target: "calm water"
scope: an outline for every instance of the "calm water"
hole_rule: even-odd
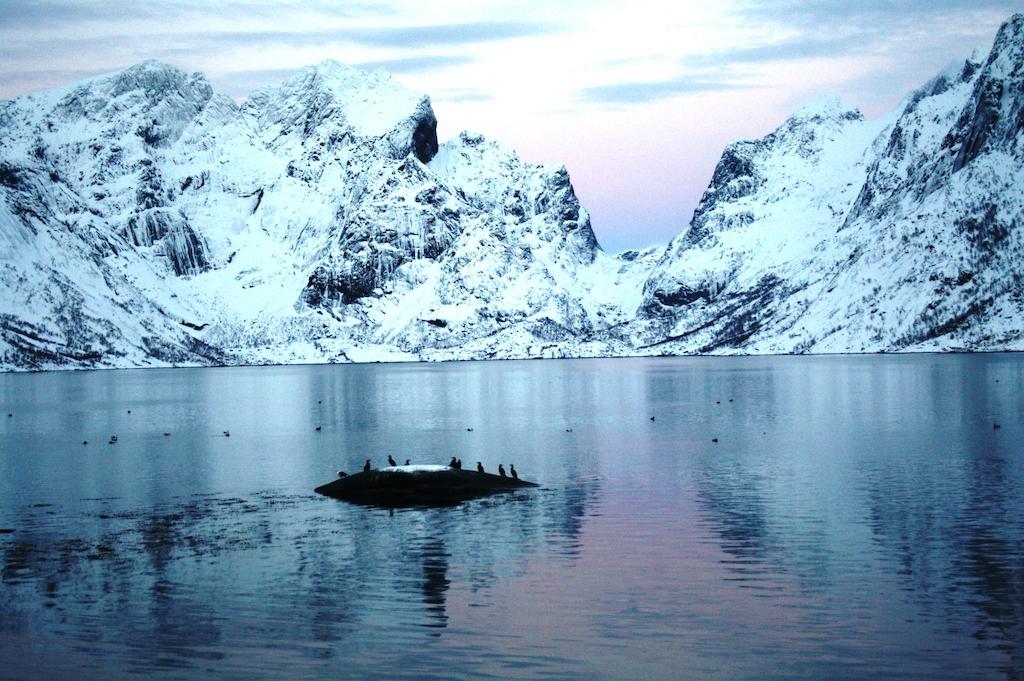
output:
[[[0,376],[0,679],[157,677],[174,678],[765,678],[1022,679],[1024,667],[1024,356],[985,355],[562,361],[121,371]],[[311,489],[370,457],[382,466],[388,454],[417,463],[510,463],[544,488],[449,508],[388,512],[312,495]]]

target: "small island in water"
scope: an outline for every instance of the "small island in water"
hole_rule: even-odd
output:
[[[476,471],[463,470],[443,465],[404,465],[366,471],[351,475],[343,475],[334,481],[317,487],[314,492],[355,503],[389,507],[427,505],[450,505],[478,497],[525,488],[538,487],[536,483],[514,478]]]

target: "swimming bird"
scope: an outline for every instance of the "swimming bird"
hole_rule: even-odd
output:
[[[716,438],[712,438],[712,442],[715,443],[716,443],[720,440],[717,437]]]
[[[650,417],[649,418],[650,421],[655,421],[655,416],[652,416]]]
[[[468,432],[472,432],[473,430],[472,426],[471,427],[466,428],[467,433]]]
[[[222,432],[223,433],[225,437],[230,437],[230,432],[226,430]]]
[[[502,464],[499,464],[498,469],[499,474],[502,478],[507,477],[506,472]]]
[[[82,441],[84,442],[81,444],[86,445],[88,444],[88,441]]]
[[[993,429],[997,429],[1001,428],[1001,424],[997,422],[994,422],[993,425]]]
[[[315,429],[317,432],[321,431],[322,427],[322,426],[319,425],[315,427]]]
[[[477,470],[480,474],[485,472],[484,468],[481,463],[478,460],[477,465]]]
[[[169,432],[164,432],[163,435],[164,437],[168,437],[172,434]]]
[[[365,472],[367,472],[371,470],[371,466],[370,459],[367,459],[364,465],[363,470]]]
[[[393,467],[397,465],[395,461],[391,455],[388,455],[388,464]]]
[[[516,469],[515,470],[514,464],[510,464],[510,473],[512,478],[518,480],[518,475]]]

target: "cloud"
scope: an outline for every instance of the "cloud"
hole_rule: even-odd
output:
[[[491,101],[495,98],[491,93],[481,89],[473,88],[448,88],[436,91],[433,95],[432,98],[438,101],[457,102],[480,102]]]
[[[871,49],[872,43],[864,40],[862,36],[834,35],[825,37],[815,36],[802,36],[778,42],[744,47],[685,58],[683,62],[687,67],[725,68],[733,65],[842,56],[865,52]]]
[[[655,82],[625,82],[591,87],[580,90],[577,94],[580,101],[592,103],[627,104],[645,103],[685,94],[740,89],[746,86],[729,82],[682,78]]]
[[[129,19],[150,18],[139,13],[121,17],[120,21],[109,24],[114,28],[101,35],[52,36],[50,40],[63,46],[74,47],[95,44],[105,38],[116,38],[148,43],[179,40],[197,47],[265,43],[281,43],[297,46],[306,46],[327,43],[351,43],[367,47],[411,49],[444,45],[464,45],[546,35],[562,30],[560,26],[540,23],[494,21],[425,25],[330,26],[312,29],[243,28],[232,30],[127,31],[115,28]],[[40,22],[34,20],[38,12],[34,10],[14,12],[9,18],[0,10],[1,30],[19,43],[38,49],[38,40],[18,40],[18,24],[46,24],[43,18],[51,16],[45,11],[39,12]],[[64,13],[59,13],[51,20],[69,23],[105,17],[86,6]]]
[[[645,103],[685,94],[755,87],[757,83],[750,81],[751,65],[829,58],[882,57],[882,61],[861,63],[890,64],[895,57],[913,61],[948,52],[946,41],[953,28],[940,32],[935,27],[953,19],[971,12],[1004,8],[1008,3],[996,0],[948,0],[937,2],[930,0],[911,0],[901,3],[882,0],[866,0],[854,3],[837,0],[759,0],[739,5],[741,22],[770,28],[763,42],[751,37],[743,44],[728,49],[677,57],[675,67],[683,76],[656,82],[621,82],[584,89],[579,94],[580,101],[594,103],[627,104]],[[865,86],[873,86],[888,99],[898,99],[898,93],[911,87],[919,74],[908,80],[901,71],[894,75],[892,66],[878,65],[869,68],[855,83],[850,79],[834,84],[859,94]],[[604,67],[635,66],[643,60],[632,59],[605,63]],[[969,36],[977,29],[971,24],[959,28]],[[841,79],[845,72],[841,70],[834,74]]]
[[[549,34],[557,30],[555,26],[523,22],[474,22],[470,23],[360,29],[349,31],[350,39],[363,45],[381,47],[400,47],[404,48],[477,43]]]
[[[830,30],[852,25],[871,32],[891,30],[894,24],[915,23],[970,12],[995,10],[1009,16],[1019,4],[1009,0],[858,0],[854,3],[847,0],[748,0],[740,5],[740,11],[748,17],[819,30],[823,27]]]
[[[1019,2],[1004,0],[861,0],[854,2],[843,0],[747,0],[739,6],[739,15],[746,21],[759,25],[775,25],[795,36],[779,43],[771,43],[734,51],[733,61],[742,62],[815,57],[857,55],[873,50],[886,51],[897,45],[903,60],[914,57],[907,51],[933,44],[947,45],[957,37],[976,38],[988,35],[990,23],[1007,17],[1019,8]]]
[[[326,41],[352,43],[367,47],[412,49],[428,47],[465,45],[544,35],[554,32],[558,28],[550,25],[513,22],[477,22],[473,23],[429,25],[425,26],[387,26],[348,28],[321,31],[283,32],[253,32],[242,34],[223,33],[213,37],[216,42],[229,40],[240,41],[266,40],[304,44],[315,44]]]
[[[429,71],[472,63],[473,59],[467,56],[445,55],[425,55],[356,63],[352,65],[369,71],[381,68],[393,74],[414,73]]]
[[[59,86],[78,81],[97,75],[101,71],[84,69],[47,69],[39,70],[0,71],[0,100]]]
[[[104,13],[101,8],[94,3],[72,3],[47,0],[39,0],[35,2],[19,2],[15,0],[0,0],[0,26],[11,29],[44,25],[63,24],[103,19]]]
[[[284,30],[243,30],[198,32],[189,34],[184,39],[196,48],[232,45],[249,45],[265,43],[283,44],[296,47],[314,46],[333,43],[346,43],[375,48],[390,48],[413,49],[428,47],[464,45],[548,34],[558,29],[552,25],[511,22],[477,22],[471,23],[412,26],[374,26]],[[162,34],[143,36],[147,40],[176,38],[181,36]]]
[[[107,49],[105,45],[116,44],[121,52],[132,50],[146,53],[139,58],[180,54],[212,54],[236,47],[253,48],[270,45],[294,48],[309,48],[343,44],[405,51],[437,46],[454,47],[525,37],[548,35],[561,29],[556,25],[514,22],[476,22],[455,24],[416,26],[372,26],[289,30],[255,29],[184,32],[114,32],[101,36],[63,31],[45,38],[46,48],[52,53],[80,53]],[[27,58],[39,54],[42,41],[37,37],[23,37],[6,24],[0,31],[4,45],[2,51],[9,57]],[[410,57],[408,62],[393,60],[398,69],[416,70],[416,57]]]
[[[258,2],[242,0],[222,0],[214,4],[203,0],[179,0],[172,4],[151,1],[115,2],[108,0],[34,0],[30,2],[15,0],[0,0],[0,26],[7,30],[51,28],[84,22],[122,23],[132,21],[158,21],[165,24],[189,19],[199,25],[211,18],[238,16],[240,21],[256,18],[271,18],[288,17],[296,12],[295,4],[286,0],[269,0]],[[302,5],[302,11],[332,18],[349,18],[394,15],[394,9],[384,2],[351,2],[339,3],[328,0],[306,0]]]

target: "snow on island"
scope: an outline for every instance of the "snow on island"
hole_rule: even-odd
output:
[[[445,465],[437,465],[422,464],[418,465],[409,465],[389,466],[378,469],[380,472],[391,473],[395,472],[400,473],[419,473],[421,472],[434,473],[447,470],[454,470],[450,467]]]

